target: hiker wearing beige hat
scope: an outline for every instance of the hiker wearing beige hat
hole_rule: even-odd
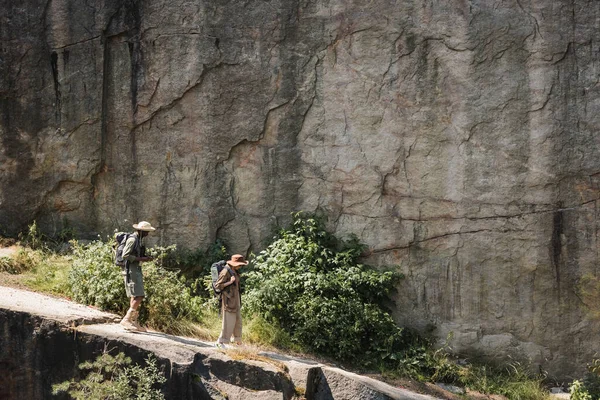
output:
[[[145,248],[143,245],[143,240],[149,233],[157,230],[148,221],[142,221],[137,224],[133,224],[133,227],[136,231],[127,237],[122,253],[122,257],[125,262],[124,277],[126,293],[130,300],[130,307],[126,314],[120,323],[126,330],[131,331],[145,332],[147,330],[138,323],[139,312],[139,308],[145,295],[143,281],[142,270],[140,265],[142,262],[151,261],[152,257],[145,256]]]
[[[241,300],[240,295],[240,280],[239,269],[249,263],[239,254],[234,254],[227,262],[227,267],[222,269],[216,282],[215,287],[221,294],[222,331],[216,343],[217,347],[225,347],[224,345],[231,342],[232,338],[234,343],[241,344],[242,334]]]

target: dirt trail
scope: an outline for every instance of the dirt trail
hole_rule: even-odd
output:
[[[18,250],[18,246],[14,245],[13,246],[7,247],[0,247],[0,258],[5,257],[12,257]]]

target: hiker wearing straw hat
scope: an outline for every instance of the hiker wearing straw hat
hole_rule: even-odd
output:
[[[227,265],[231,268],[223,268],[219,274],[219,278],[215,284],[215,288],[221,293],[222,330],[215,346],[223,348],[226,344],[230,343],[233,335],[233,342],[239,345],[242,339],[242,326],[239,269],[248,263],[241,254],[231,255],[231,259],[227,261]]]
[[[144,332],[147,330],[138,324],[139,308],[145,295],[143,283],[143,278],[140,263],[154,259],[145,255],[144,247],[142,243],[143,239],[148,233],[156,230],[148,221],[142,221],[132,226],[136,231],[132,234],[128,236],[122,255],[123,259],[126,260],[126,272],[124,277],[126,293],[130,300],[130,307],[126,314],[120,323],[125,330],[132,331]]]

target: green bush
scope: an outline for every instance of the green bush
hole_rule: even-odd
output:
[[[73,251],[73,264],[68,277],[70,289],[73,296],[73,300],[85,304],[92,305],[101,309],[121,314],[129,308],[129,300],[126,295],[120,267],[114,265],[114,256],[113,243],[98,240],[87,244],[82,244],[76,241],[72,241]]]
[[[363,249],[355,238],[343,242],[326,232],[321,221],[316,218],[295,214],[292,229],[281,231],[275,241],[253,260],[254,269],[245,274],[246,293],[243,302],[249,312],[260,315],[268,321],[276,323],[291,335],[292,340],[308,350],[343,361],[366,366],[384,363],[395,363],[399,353],[406,345],[402,329],[396,325],[385,307],[390,294],[401,275],[390,271],[377,271],[356,262]]]
[[[164,397],[160,390],[154,388],[164,383],[167,379],[159,372],[154,356],[148,356],[145,368],[138,365],[131,365],[131,359],[120,353],[113,357],[109,353],[104,353],[92,362],[86,362],[79,365],[80,370],[89,371],[85,379],[78,381],[73,380],[53,385],[53,395],[66,391],[73,399],[82,400],[163,400]]]
[[[180,270],[182,274],[186,279],[186,285],[190,287],[193,295],[208,299],[214,298],[210,283],[210,268],[213,263],[227,258],[227,251],[225,246],[221,241],[217,240],[207,251],[199,248],[194,250],[186,249],[171,251],[164,255],[161,264],[164,268]]]
[[[569,390],[570,392],[570,399],[573,400],[592,400],[592,397],[585,388],[584,383],[578,380],[574,380],[570,386]]]
[[[151,249],[149,253],[156,257],[155,261],[142,263],[146,296],[140,312],[140,320],[155,328],[170,333],[180,334],[189,332],[189,323],[201,321],[202,317],[201,299],[193,296],[189,287],[185,285],[185,280],[179,276],[178,272],[165,269],[160,265],[163,259],[175,247]],[[95,241],[85,246],[73,241],[73,265],[69,274],[69,284],[75,301],[95,306],[105,310],[123,314],[129,306],[129,300],[126,296],[121,268],[114,265],[114,242]]]
[[[585,375],[582,380],[577,380],[573,382],[571,388],[572,399],[579,400],[593,400],[600,399],[600,359],[595,359],[587,365],[588,372]]]
[[[392,371],[386,369],[386,373],[393,376],[398,375],[411,378],[420,381],[426,381],[462,384],[460,380],[461,375],[460,368],[450,357],[445,348],[438,349],[434,349],[429,342],[413,334],[409,341],[410,345],[400,354]]]
[[[37,225],[37,221],[33,221],[33,223],[28,226],[27,232],[21,233],[19,234],[19,238],[22,243],[30,248],[34,250],[46,250],[48,247],[48,240],[47,236],[43,234]]]
[[[186,286],[184,277],[178,277],[178,272],[166,270],[153,262],[143,264],[144,284],[146,296],[140,314],[141,321],[145,321],[151,326],[166,332],[176,334],[188,334],[194,330],[189,324],[201,322],[203,317],[203,299],[192,295],[190,288]]]

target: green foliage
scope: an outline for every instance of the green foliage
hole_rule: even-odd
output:
[[[253,317],[244,320],[243,340],[244,342],[260,344],[260,345],[274,347],[280,349],[300,351],[301,349],[293,343],[290,334],[285,331],[279,326],[270,322],[258,315],[254,315]]]
[[[420,381],[425,381],[455,383],[460,384],[460,368],[450,357],[445,348],[437,349],[433,349],[430,343],[417,336],[413,336],[409,342],[410,344],[401,354],[397,361],[395,369],[391,374],[405,376]]]
[[[86,362],[79,365],[79,370],[89,371],[85,379],[78,381],[67,381],[53,386],[53,395],[62,392],[66,392],[76,400],[160,400],[165,399],[160,390],[154,388],[167,380],[159,371],[154,356],[148,356],[145,368],[138,365],[131,365],[131,359],[120,353],[113,357],[105,352],[92,362]]]
[[[70,285],[69,287],[68,277],[71,261],[70,257],[63,257],[50,253],[36,251],[30,253],[29,261],[33,263],[33,267],[27,275],[25,281],[27,285],[37,290],[58,295],[71,296]]]
[[[185,285],[185,279],[179,277],[177,272],[167,270],[159,266],[155,262],[143,263],[144,283],[146,297],[140,315],[142,321],[146,320],[149,325],[170,333],[179,334],[187,334],[194,330],[188,324],[201,322],[203,317],[203,303],[201,298],[192,295],[190,288]]]
[[[574,381],[571,387],[571,392],[575,391],[577,396],[581,396],[579,400],[588,400],[586,396],[589,396],[589,400],[594,399],[600,399],[600,359],[595,359],[587,365],[588,373],[584,376],[582,380]],[[574,395],[570,397],[574,400]]]
[[[227,258],[227,251],[225,245],[218,240],[206,250],[198,248],[194,250],[185,249],[169,252],[164,258],[162,265],[168,269],[176,269],[181,271],[182,275],[186,277],[186,284],[191,288],[193,295],[208,299],[213,297],[211,286],[206,282],[210,282],[210,268],[213,263]]]
[[[75,240],[77,236],[77,231],[70,224],[67,218],[63,218],[63,226],[56,236],[56,239],[58,243],[67,243],[71,241],[71,240]]]
[[[390,294],[401,275],[390,271],[377,271],[356,262],[363,249],[355,237],[347,241],[341,241],[325,231],[322,221],[296,213],[291,230],[282,230],[276,240],[255,258],[253,270],[245,274],[247,291],[244,301],[245,306],[249,311],[263,316],[267,321],[275,323],[289,333],[293,341],[311,351],[343,361],[366,366],[382,363],[395,363],[399,353],[406,345],[402,332],[384,308]]]
[[[548,398],[548,392],[544,389],[543,384],[544,376],[532,376],[522,364],[515,362],[501,369],[488,366],[478,365],[473,365],[462,370],[462,375],[459,382],[464,385],[474,390],[484,393],[490,393],[501,394],[512,400],[542,400]]]
[[[119,313],[125,312],[129,306],[129,301],[125,293],[121,268],[116,266],[113,261],[114,253],[112,242],[95,241],[88,244],[82,244],[76,241],[72,241],[73,251],[73,263],[68,278],[68,282],[74,301],[94,306],[104,310]]]
[[[70,225],[68,220],[65,218],[61,229],[52,236],[44,234],[38,226],[37,221],[33,221],[31,225],[29,225],[26,231],[21,233],[18,235],[21,245],[30,249],[42,251],[47,253],[51,253],[60,250],[62,245],[67,242],[76,238],[77,234],[76,230]]]
[[[192,295],[191,289],[185,285],[185,280],[179,276],[178,272],[165,269],[161,265],[164,259],[175,247],[171,246],[167,248],[155,248],[149,250],[149,254],[156,257],[154,261],[142,263],[146,296],[140,314],[140,320],[147,323],[157,329],[176,334],[189,333],[189,323],[202,321],[202,304],[200,299]],[[125,293],[122,270],[114,264],[114,242],[95,241],[85,246],[73,241],[73,265],[69,274],[69,285],[75,301],[95,306],[105,310],[124,314],[129,305],[129,300]]]
[[[571,395],[570,398],[572,400],[592,400],[592,397],[585,388],[584,383],[578,380],[574,380],[571,385],[569,390]]]
[[[226,246],[220,241],[218,240],[206,250],[198,248],[193,250],[187,249],[175,250],[166,255],[163,261],[165,268],[177,268],[190,275],[195,274],[198,276],[210,273],[210,265],[215,262],[224,259],[227,254]]]
[[[31,225],[29,225],[28,229],[24,234],[20,234],[19,237],[20,241],[25,245],[34,250],[42,250],[47,249],[47,243],[48,239],[40,230],[35,220]]]

